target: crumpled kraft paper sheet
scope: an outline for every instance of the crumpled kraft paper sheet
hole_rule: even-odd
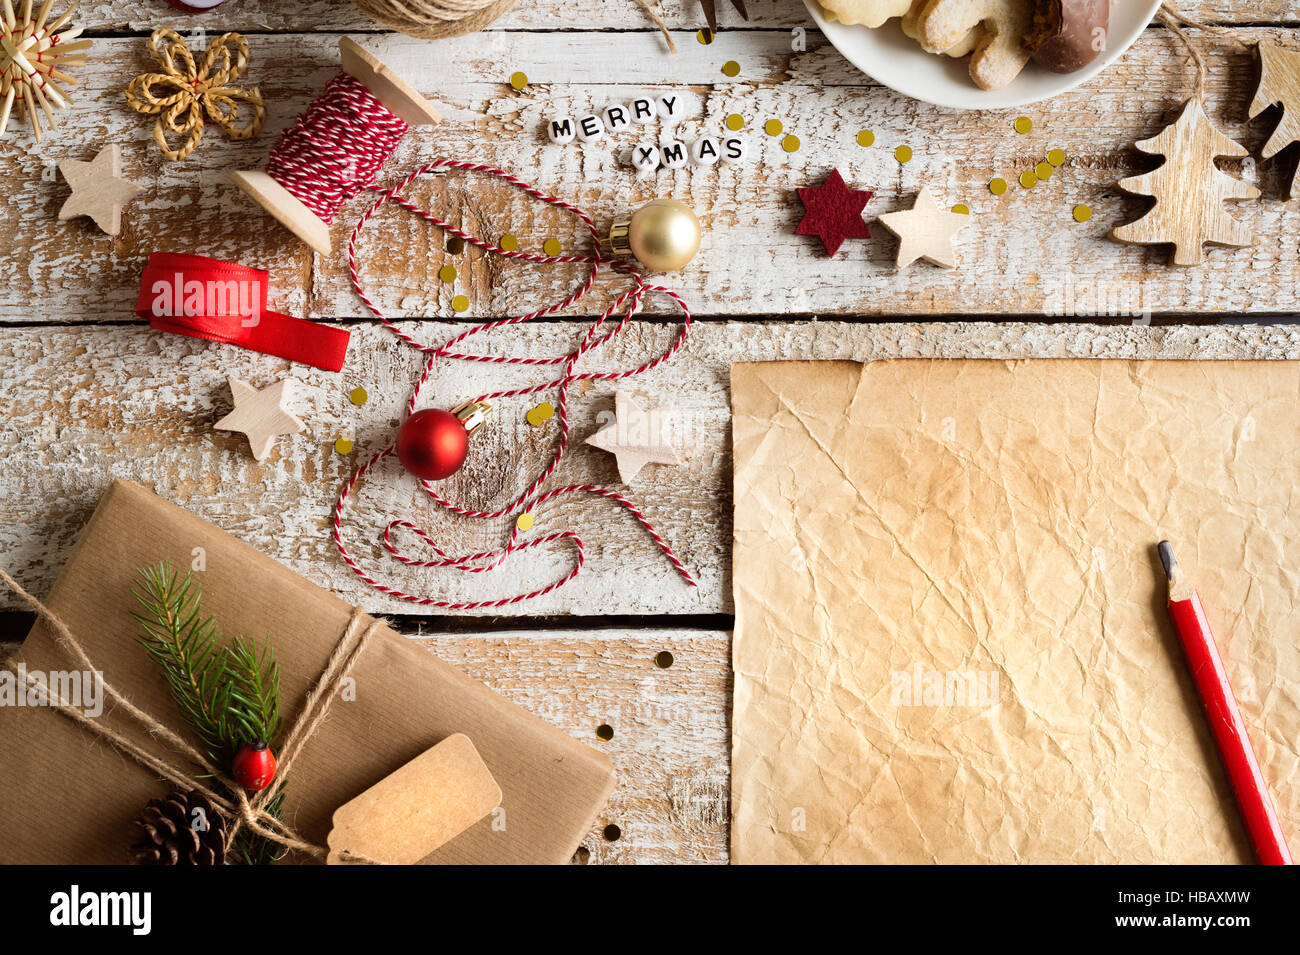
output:
[[[738,863],[1226,863],[1251,861],[1250,848],[1165,608],[1166,589],[1154,545],[1167,537],[1202,596],[1292,850],[1300,841],[1300,363],[1058,360],[740,363],[732,368],[735,485],[732,851]]]

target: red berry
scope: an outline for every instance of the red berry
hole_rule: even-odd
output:
[[[259,791],[267,787],[274,778],[277,766],[276,758],[265,742],[260,740],[252,744],[243,746],[235,756],[232,765],[232,773],[236,782],[248,791]]]
[[[424,480],[440,480],[454,474],[464,462],[468,451],[469,435],[464,424],[453,413],[440,409],[425,409],[409,417],[399,428],[396,445],[397,454],[404,467],[415,476]]]

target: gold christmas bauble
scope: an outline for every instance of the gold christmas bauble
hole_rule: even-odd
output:
[[[690,262],[699,250],[702,232],[700,222],[692,210],[682,202],[670,199],[658,199],[650,202],[635,212],[628,221],[614,223],[610,233],[610,243],[615,252],[632,254],[648,269],[654,271],[672,271],[680,269]]]

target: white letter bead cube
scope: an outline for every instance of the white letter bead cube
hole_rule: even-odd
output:
[[[721,160],[725,163],[740,163],[745,161],[748,151],[747,141],[743,137],[729,136],[723,139],[721,146]]]
[[[632,123],[628,106],[620,104],[608,106],[603,112],[604,126],[609,133],[617,133],[630,127]]]
[[[643,142],[632,147],[631,154],[631,163],[638,170],[642,172],[650,172],[655,170],[659,167],[661,159],[659,147],[652,142]]]
[[[633,99],[628,107],[631,119],[638,124],[643,124],[649,122],[657,116],[657,109],[655,100],[648,96],[642,95]]]
[[[701,166],[711,166],[718,162],[720,155],[720,146],[718,140],[710,136],[701,136],[692,143],[690,151],[692,163]]]
[[[681,95],[675,92],[666,94],[658,98],[658,112],[660,117],[666,125],[671,125],[680,121],[685,113]]]
[[[662,164],[669,169],[681,169],[688,163],[688,154],[686,146],[681,142],[675,140],[661,145]]]
[[[588,114],[577,118],[577,138],[584,142],[597,140],[603,137],[605,130],[604,125],[600,117],[594,114]]]
[[[575,139],[576,129],[572,117],[553,117],[548,121],[547,128],[548,137],[552,143],[561,144],[571,143]]]

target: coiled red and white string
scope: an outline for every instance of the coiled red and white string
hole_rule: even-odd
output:
[[[450,502],[428,481],[420,481],[430,498],[443,509],[469,518],[492,519],[534,511],[541,505],[563,495],[582,493],[599,495],[620,504],[644,527],[682,578],[691,586],[698,586],[693,576],[637,506],[625,496],[609,488],[587,484],[542,488],[559,467],[571,434],[568,413],[569,388],[579,380],[621,380],[647,372],[668,360],[685,343],[690,327],[690,309],[674,290],[648,283],[635,267],[600,255],[600,237],[589,214],[492,166],[439,158],[413,171],[401,183],[381,193],[359,220],[348,242],[348,263],[354,289],[368,309],[408,345],[425,355],[423,370],[406,405],[408,416],[416,410],[420,395],[438,359],[454,359],[478,362],[559,367],[557,376],[537,385],[485,394],[473,400],[484,401],[529,395],[555,389],[560,436],[552,459],[523,492],[502,507],[479,511]],[[524,315],[477,324],[439,346],[422,344],[396,326],[367,294],[359,273],[356,244],[371,216],[391,200],[440,228],[492,254],[537,263],[579,263],[591,266],[587,276],[566,299]],[[487,174],[506,180],[530,195],[576,216],[587,227],[594,254],[550,256],[507,250],[469,234],[412,203],[401,194],[416,178],[438,168]],[[343,518],[349,495],[373,468],[396,451],[393,443],[364,462],[342,489],[334,511],[334,539],[345,561],[362,580],[384,593],[415,604],[455,610],[470,610],[501,607],[549,594],[579,576],[585,560],[583,541],[575,532],[566,529],[523,541],[516,522],[504,547],[458,556],[447,554],[432,534],[406,519],[390,521],[383,534],[383,544],[396,560],[414,567],[449,567],[480,574],[498,568],[512,554],[561,540],[571,542],[577,552],[573,567],[564,577],[533,591],[499,599],[459,602],[409,594],[380,582],[354,560],[343,540]],[[593,322],[575,348],[566,354],[547,358],[479,355],[460,351],[458,346],[473,336],[555,313],[576,303],[591,289],[602,266],[607,264],[635,283]],[[576,370],[580,359],[623,334],[649,291],[665,294],[680,307],[684,319],[679,334],[660,355],[634,368],[613,372],[585,372]],[[404,554],[393,537],[397,531],[407,531],[429,548],[437,557],[421,559]],[[622,312],[617,323],[606,325],[613,314]]]

